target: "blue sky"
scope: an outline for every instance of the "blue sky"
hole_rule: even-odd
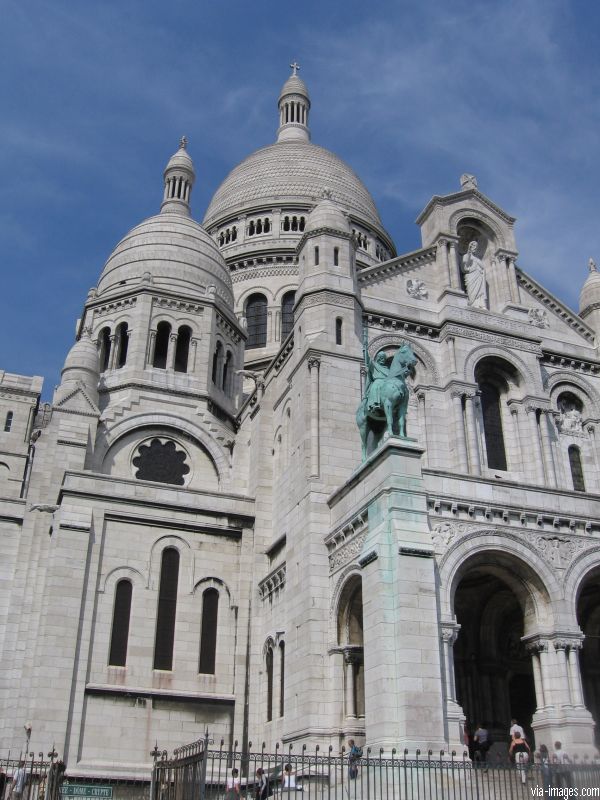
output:
[[[200,221],[211,196],[230,169],[253,150],[275,140],[277,94],[296,58],[312,99],[311,128],[314,141],[336,152],[357,171],[373,195],[384,223],[401,253],[420,246],[415,217],[433,195],[457,190],[461,172],[475,173],[481,190],[517,219],[518,263],[575,310],[590,254],[600,262],[599,186],[600,171],[600,5],[592,0],[434,1],[313,2],[169,1],[0,0],[0,167],[4,186],[0,196],[0,367],[14,373],[44,375],[46,400],[57,382],[88,289],[96,284],[106,258],[126,231],[160,208],[163,167],[185,132],[197,172],[192,214]]]

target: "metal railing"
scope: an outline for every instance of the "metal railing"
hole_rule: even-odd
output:
[[[583,760],[563,765],[534,762],[530,765],[470,762],[467,754],[419,752],[410,757],[408,752],[386,754],[365,748],[359,760],[354,762],[344,750],[334,754],[332,747],[324,753],[317,747],[310,753],[306,747],[295,753],[293,747],[279,748],[269,754],[264,747],[254,752],[250,744],[247,750],[225,750],[223,741],[219,749],[210,749],[211,742],[206,738],[173,752],[172,758],[156,749],[150,800],[234,800],[238,798],[256,798],[260,776],[256,770],[262,770],[268,782],[268,791],[261,798],[272,796],[287,800],[292,797],[302,800],[518,800],[525,798],[577,796],[574,791],[566,794],[565,789],[577,790],[580,798],[584,788],[600,787],[600,763]]]
[[[0,800],[60,800],[60,790],[65,768],[63,762],[56,759],[57,755],[54,749],[48,756],[47,761],[43,753],[30,753],[14,758],[9,751],[6,757],[0,758]]]

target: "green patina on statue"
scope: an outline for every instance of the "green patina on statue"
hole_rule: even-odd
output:
[[[405,343],[398,347],[391,360],[382,349],[372,360],[369,356],[367,342],[367,332],[365,328],[364,339],[364,355],[367,374],[364,395],[356,414],[356,419],[361,438],[363,460],[386,439],[391,436],[406,438],[406,417],[409,395],[409,389],[406,380],[409,375],[414,376],[416,358],[411,346]]]

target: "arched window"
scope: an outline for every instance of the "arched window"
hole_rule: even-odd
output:
[[[184,325],[179,328],[177,339],[175,357],[175,363],[174,368],[176,372],[181,372],[186,373],[188,369],[189,350],[192,332],[190,327]]]
[[[585,487],[580,449],[576,446],[571,444],[568,449],[568,455],[574,491],[585,492]]]
[[[219,594],[217,590],[213,588],[204,590],[203,597],[200,650],[199,667],[199,672],[206,674],[215,674],[217,629]]]
[[[172,670],[177,598],[179,563],[180,558],[179,553],[175,548],[169,547],[164,550],[162,554],[159,593],[156,625],[153,668],[159,670]]]
[[[338,317],[335,321],[335,333],[336,345],[342,345],[342,338],[343,322],[342,318]]]
[[[4,432],[10,432],[12,427],[13,420],[14,414],[12,411],[8,411],[6,415],[4,427]]]
[[[283,230],[287,232],[288,231],[290,230],[290,220],[289,216],[285,216],[283,226]]]
[[[236,241],[237,237],[237,227],[235,226],[233,226],[231,236],[232,241]]]
[[[100,371],[103,372],[107,370],[109,366],[111,346],[110,330],[107,326],[100,331],[98,342],[99,345]]]
[[[285,644],[282,640],[279,645],[280,663],[280,685],[279,708],[279,716],[284,717],[284,710],[285,706],[284,701],[285,673]]]
[[[255,225],[254,221],[251,221],[248,228],[248,234],[249,236],[253,236],[255,232]]]
[[[273,648],[269,646],[266,653],[266,665],[267,687],[267,721],[271,721],[273,717]]]
[[[267,337],[267,299],[261,294],[252,294],[248,300],[246,306],[246,314],[248,338],[246,347],[249,349],[263,347],[266,345]]]
[[[223,367],[222,384],[222,388],[225,393],[229,395],[231,392],[231,366],[233,357],[231,351],[227,351]]]
[[[304,231],[305,227],[305,218],[303,215],[300,219],[299,229],[302,233]]]
[[[256,234],[261,234],[263,231],[263,225],[261,220],[259,218],[256,223]]]
[[[221,232],[220,236],[219,237],[219,242],[220,246],[223,246],[225,242],[225,238],[223,233]]]
[[[132,584],[128,579],[122,579],[116,584],[110,645],[109,661],[108,662],[110,666],[125,666],[126,664],[132,593]]]
[[[507,464],[505,447],[502,424],[499,391],[493,383],[483,382],[479,386],[481,393],[481,402],[488,468],[492,469],[507,470]]]
[[[156,334],[153,367],[162,369],[166,369],[169,343],[171,331],[171,326],[167,321],[163,321],[158,324]]]
[[[212,367],[212,371],[211,376],[213,384],[217,385],[218,381],[219,369],[220,362],[222,357],[223,349],[221,342],[217,340],[217,342],[213,356]]]
[[[281,337],[282,341],[287,337],[293,328],[294,320],[295,291],[290,291],[285,293],[282,299],[281,312]]]
[[[264,223],[264,232],[266,233],[270,232],[270,220],[267,218],[265,218]]]
[[[121,368],[125,365],[127,358],[129,336],[128,325],[125,321],[116,328],[116,345],[117,349],[116,364],[116,368]]]

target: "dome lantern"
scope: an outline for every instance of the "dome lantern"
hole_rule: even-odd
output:
[[[195,180],[195,173],[192,160],[186,149],[188,139],[182,135],[178,151],[170,159],[164,171],[164,194],[160,213],[175,213],[190,216],[190,200],[191,190]]]
[[[300,67],[295,61],[290,66],[292,70],[292,74],[285,83],[280,94],[278,104],[280,125],[277,134],[277,141],[310,141],[310,132],[308,126],[308,118],[310,107],[310,101],[307,88],[303,81],[296,75]]]

